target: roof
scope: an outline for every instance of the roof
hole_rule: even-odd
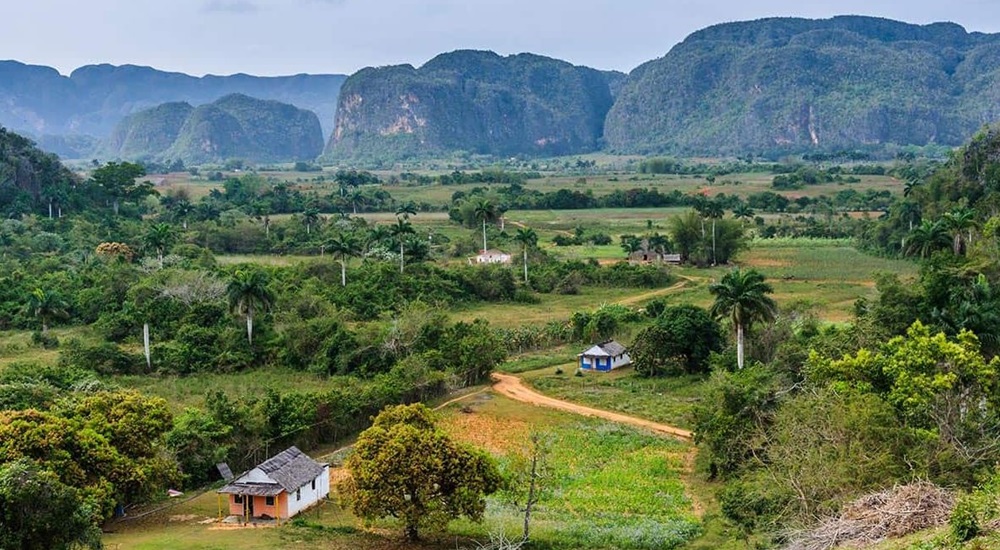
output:
[[[623,355],[626,351],[626,348],[621,344],[613,340],[601,343],[594,346],[580,354],[580,356],[602,356],[615,357]]]
[[[292,492],[318,477],[327,465],[315,461],[294,446],[292,446],[257,466],[254,470],[259,470],[265,474],[268,480],[267,482],[253,480],[246,474],[219,490],[220,493],[241,494],[246,494],[258,496],[273,496],[285,492]]]

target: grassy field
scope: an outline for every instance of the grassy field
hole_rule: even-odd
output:
[[[693,429],[692,416],[693,407],[701,399],[704,389],[705,376],[698,375],[649,379],[637,376],[630,367],[608,373],[591,373],[575,377],[577,366],[575,360],[565,364],[523,373],[522,378],[531,386],[547,395],[572,402],[614,411],[676,426],[689,430]]]
[[[678,547],[703,532],[693,497],[684,486],[691,447],[685,443],[655,437],[632,429],[521,404],[487,393],[448,407],[441,414],[443,428],[455,438],[485,448],[510,469],[526,451],[531,432],[541,433],[548,443],[544,490],[532,523],[533,536],[541,548],[649,549]],[[483,540],[489,532],[519,533],[522,519],[517,506],[503,494],[490,498],[484,524],[454,521],[446,535],[433,536],[419,546],[402,543],[400,525],[389,521],[378,521],[366,526],[338,505],[336,498],[306,516],[307,527],[288,526],[278,529],[222,529],[208,521],[219,515],[215,493],[207,493],[146,519],[116,525],[104,539],[109,548],[151,550],[173,548],[213,549],[220,548],[270,549],[283,547],[344,549],[351,548],[432,548],[436,549],[475,548],[474,540]]]

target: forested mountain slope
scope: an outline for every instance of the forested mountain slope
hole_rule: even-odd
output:
[[[969,33],[954,23],[938,23],[922,26],[869,17],[846,16],[823,20],[780,18],[717,25],[695,32],[664,56],[634,69],[607,118],[605,137],[609,149],[626,152],[672,151],[678,153],[713,154],[877,147],[888,143],[918,145],[934,144],[957,145],[983,124],[996,120],[1000,112],[1000,35]]]
[[[457,150],[496,155],[534,154],[570,154],[599,149],[605,116],[612,103],[611,83],[620,77],[533,54],[524,54],[502,57],[492,52],[474,51],[457,51],[438,56],[418,69],[408,65],[365,69],[353,75],[345,82],[339,101],[335,128],[327,146],[329,158],[390,157],[448,152]]]
[[[240,94],[233,94],[196,108],[186,103],[169,103],[131,115],[120,123],[113,134],[107,152],[112,158],[139,159],[183,160],[187,164],[218,162],[233,158],[238,158],[255,162],[271,162],[313,160],[322,152],[324,142],[320,122],[314,113],[275,101],[260,100]]]
[[[239,93],[262,99],[279,101],[316,112],[327,134],[332,127],[338,92],[346,75],[300,75],[277,77],[261,77],[242,74],[198,77],[133,65],[92,65],[79,68],[67,77],[49,67],[28,65],[15,61],[0,61],[0,123],[11,129],[35,137],[54,152],[67,157],[80,157],[93,149],[96,140],[79,137],[106,138],[123,118],[133,113],[167,102],[186,102],[196,106],[209,103],[229,94]]]

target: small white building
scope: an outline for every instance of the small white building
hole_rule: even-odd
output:
[[[578,355],[579,361],[579,368],[583,370],[607,372],[622,367],[630,365],[631,361],[626,349],[623,345],[613,340],[611,340],[596,345],[583,352]]]
[[[488,249],[490,250],[485,250],[476,256],[469,259],[470,264],[509,264],[513,261],[511,255],[496,249]]]
[[[241,517],[246,521],[257,519],[278,520],[287,519],[316,504],[329,494],[329,465],[315,461],[293,446],[267,460],[220,489],[217,493],[229,495],[229,515]]]

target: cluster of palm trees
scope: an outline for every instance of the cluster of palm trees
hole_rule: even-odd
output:
[[[973,243],[974,232],[978,225],[974,211],[968,208],[961,207],[946,213],[936,221],[924,220],[917,226],[912,228],[903,241],[903,254],[910,256],[928,257],[934,252],[951,247],[954,256],[961,255],[969,249]]]

